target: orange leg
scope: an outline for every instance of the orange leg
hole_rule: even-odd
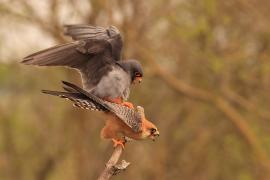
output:
[[[102,98],[105,100],[113,103],[120,104],[123,102],[122,98],[120,97],[118,98]]]
[[[124,149],[126,141],[124,140],[120,140],[112,139],[112,140],[114,144],[113,147],[114,145],[114,149],[115,148],[119,145]]]
[[[130,102],[124,102],[121,104],[131,109],[134,109],[134,107],[132,103]]]
[[[115,103],[120,104],[127,107],[131,109],[134,109],[134,107],[132,103],[130,102],[123,102],[122,98],[120,97],[118,98],[104,98],[104,100]]]

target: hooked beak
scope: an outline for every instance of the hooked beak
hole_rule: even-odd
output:
[[[142,77],[135,77],[134,81],[133,82],[134,84],[139,83],[143,82],[142,81]]]
[[[149,136],[152,141],[155,141],[155,138],[158,137],[159,137],[159,131],[155,131],[155,133],[154,133]]]

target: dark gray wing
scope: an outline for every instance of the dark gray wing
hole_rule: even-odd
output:
[[[119,31],[114,27],[110,27],[107,29],[99,27],[90,26],[86,25],[66,25],[66,34],[70,36],[77,41],[57,46],[37,52],[28,56],[23,59],[22,63],[29,65],[50,66],[65,66],[77,69],[81,72],[83,80],[86,84],[87,88],[93,87],[98,83],[102,76],[107,74],[111,70],[111,66],[116,61],[120,60],[120,56],[122,47],[122,40]]]
[[[93,39],[105,39],[110,43],[112,51],[112,55],[113,59],[117,61],[121,59],[121,52],[123,44],[123,43],[119,30],[114,26],[110,26],[110,27],[106,29],[102,27],[87,25],[81,24],[83,25],[65,25],[65,35],[71,36],[73,40]]]
[[[114,114],[133,130],[134,132],[138,132],[141,131],[141,126],[142,122],[141,115],[137,112],[132,109],[128,108],[128,107],[117,104],[102,100],[94,95],[87,92],[73,84],[66,82],[62,82],[67,86],[63,88],[68,91],[67,92],[63,92],[44,90],[41,92],[48,94],[57,96],[68,99],[74,102],[74,106],[85,109],[95,110],[107,112],[110,112]]]

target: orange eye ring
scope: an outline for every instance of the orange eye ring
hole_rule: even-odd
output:
[[[137,77],[142,77],[142,75],[140,73],[136,72],[135,75]]]

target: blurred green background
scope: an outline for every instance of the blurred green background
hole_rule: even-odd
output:
[[[41,94],[40,89],[61,90],[60,80],[65,80],[80,84],[80,78],[77,72],[63,68],[43,68],[23,65],[19,63],[23,57],[42,49],[71,40],[62,35],[62,25],[66,24],[83,23],[102,26],[114,25],[121,30],[124,40],[123,58],[137,58],[144,66],[145,75],[143,83],[134,87],[132,91],[130,101],[145,107],[147,117],[158,126],[161,136],[156,142],[148,141],[128,143],[122,158],[132,163],[130,168],[113,179],[150,180],[154,179],[161,180],[173,179],[194,180],[247,180],[270,179],[270,52],[270,0],[228,0],[224,1],[212,0],[113,0],[109,1],[95,0],[43,0],[1,0],[0,5],[0,174],[0,180],[77,180],[96,179],[113,151],[112,142],[100,140],[99,133],[104,124],[103,114],[73,108],[70,102],[57,98]]]

